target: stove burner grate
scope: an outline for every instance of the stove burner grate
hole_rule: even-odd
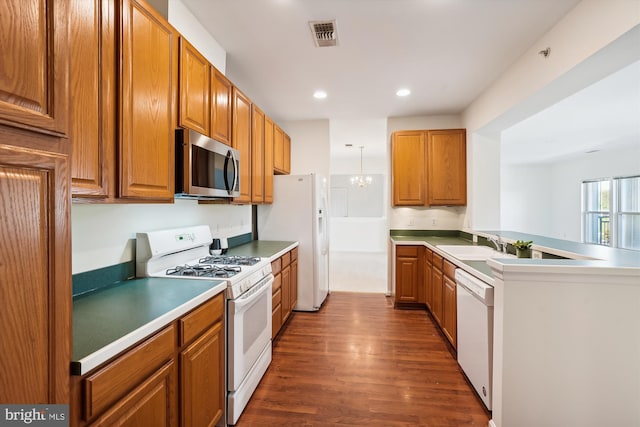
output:
[[[169,276],[199,277],[229,278],[241,272],[241,267],[237,266],[217,266],[209,264],[197,264],[195,265],[188,265],[178,266],[168,269],[165,274]]]
[[[219,256],[210,256],[200,259],[199,262],[203,264],[211,264],[230,265],[251,266],[256,264],[261,261],[261,257],[236,256],[223,255]]]

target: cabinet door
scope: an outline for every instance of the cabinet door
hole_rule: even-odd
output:
[[[432,274],[432,259],[433,251],[429,249],[425,249],[424,264],[424,271],[423,275],[425,298],[425,302],[427,307],[431,312],[433,304],[433,297]]]
[[[457,316],[456,287],[456,283],[448,277],[444,275],[443,280],[443,320],[442,325],[443,331],[454,348],[456,348],[457,330]]]
[[[115,425],[129,427],[149,426],[168,427],[177,425],[174,399],[175,363],[171,360],[117,403],[107,412],[91,425],[95,427],[100,426],[111,426]]]
[[[215,67],[211,66],[211,137],[221,142],[231,145],[232,131],[232,92],[233,86],[231,82],[219,71]]]
[[[281,287],[282,293],[282,325],[286,322],[290,314],[291,310],[291,271],[290,264],[282,269],[281,275],[282,277],[282,283]]]
[[[453,130],[431,130],[427,132],[428,192],[428,205],[466,205],[466,129],[455,129]]]
[[[70,81],[71,103],[71,120],[69,133],[72,150],[71,161],[72,196],[77,197],[87,197],[104,198],[115,195],[116,114],[115,45],[115,5],[114,1],[92,0],[72,0],[70,4],[71,39],[71,77]]]
[[[235,203],[251,203],[251,101],[244,94],[234,87],[233,90],[233,129],[232,146],[240,152],[240,196],[233,199]]]
[[[426,201],[425,192],[425,153],[424,132],[420,131],[404,131],[400,132],[395,132],[392,137],[392,170],[393,206],[424,206]]]
[[[190,128],[204,135],[209,135],[210,107],[210,97],[211,93],[210,86],[211,82],[210,73],[210,64],[184,37],[180,37],[180,95],[179,122],[182,127]]]
[[[290,297],[291,303],[290,301],[291,310],[294,310],[297,303],[298,289],[298,263],[297,259],[291,262],[291,270],[290,287],[291,293]]]
[[[439,267],[437,266],[434,255],[434,259],[432,271],[432,313],[435,319],[439,325],[442,325],[443,313],[443,276],[441,268],[441,262]]]
[[[252,109],[251,154],[251,202],[254,204],[260,204],[264,202],[264,190],[265,160],[265,114],[254,104]]]
[[[283,169],[286,174],[290,174],[291,168],[291,140],[288,134],[284,133],[283,154]]]
[[[120,171],[120,197],[172,201],[174,196],[174,143],[177,114],[176,110],[178,63],[177,59],[178,45],[178,35],[168,22],[143,2],[136,0],[122,0],[121,57],[120,77],[121,95],[119,155]]]
[[[415,303],[424,302],[420,288],[422,288],[422,268],[423,270],[422,260],[423,246],[397,246],[396,251],[396,286],[395,303]]]
[[[68,158],[64,155],[6,145],[4,143],[41,144],[50,147],[54,144],[68,146],[66,142],[55,138],[42,138],[19,130],[0,127],[0,252],[0,299],[2,306],[0,313],[0,368],[0,403],[69,403],[69,362],[71,358],[71,335],[70,205]]]
[[[0,110],[0,122],[49,134],[66,135],[68,130],[68,83],[69,71],[68,2],[56,0],[3,0],[0,15]]]
[[[264,155],[265,159],[264,166],[264,203],[273,203],[273,185],[274,163],[274,123],[269,117],[265,117],[265,148]]]
[[[180,354],[181,368],[180,382],[181,386],[181,408],[182,420],[181,425],[185,427],[213,426],[222,417],[225,399],[224,352],[224,335],[223,322],[218,322]]]
[[[284,133],[282,129],[278,126],[274,124],[274,171],[281,174],[285,172],[284,155]]]

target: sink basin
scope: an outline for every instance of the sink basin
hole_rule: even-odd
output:
[[[491,258],[513,258],[516,256],[503,253],[486,246],[458,245],[437,245],[436,247],[440,250],[451,256],[461,260],[478,261],[482,261]]]

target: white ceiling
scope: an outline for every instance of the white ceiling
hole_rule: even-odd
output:
[[[459,113],[467,106],[514,61],[568,12],[580,0],[182,0],[227,53],[226,75],[269,115],[277,120],[384,118],[389,117]],[[330,48],[315,48],[307,21],[336,19],[339,46]],[[394,93],[401,87],[409,88],[413,93],[407,98],[398,98]],[[324,89],[329,96],[320,102],[311,96],[316,89]]]
[[[226,75],[270,116],[277,121],[317,119],[349,120],[357,128],[356,119],[371,120],[379,118],[460,113],[530,47],[581,0],[182,0],[227,53]],[[547,162],[593,150],[609,150],[640,143],[640,65],[640,61],[502,132],[502,161],[506,163]],[[315,48],[308,21],[333,19],[337,21],[338,47]],[[413,93],[407,98],[398,98],[394,93],[401,87],[409,88]],[[358,150],[347,150],[341,145],[331,149],[349,156],[358,156]],[[311,97],[316,89],[324,89],[329,95],[323,101]],[[374,154],[370,145],[365,155]]]
[[[588,152],[609,151],[640,145],[640,60],[620,70],[504,131],[501,140],[501,161],[507,164],[538,163],[554,161],[583,154]]]

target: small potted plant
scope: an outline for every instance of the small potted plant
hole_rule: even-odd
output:
[[[513,245],[516,250],[516,254],[518,258],[531,258],[531,249],[532,241],[526,241],[518,240],[513,243]]]

